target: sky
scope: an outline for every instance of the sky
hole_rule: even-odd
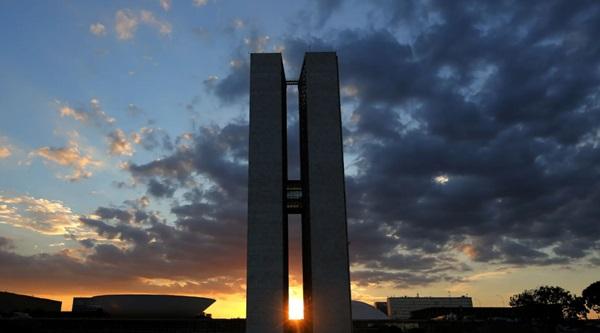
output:
[[[576,294],[600,277],[600,44],[600,3],[589,1],[427,1],[357,0],[246,1],[220,0],[66,1],[0,1],[0,242],[0,289],[61,300],[64,310],[70,310],[72,297],[114,293],[164,293],[212,297],[218,301],[206,311],[221,318],[245,316],[245,290],[249,61],[251,52],[282,52],[287,79],[296,80],[305,51],[336,51],[339,61],[352,297],[370,303],[392,296],[471,296],[475,306],[507,306],[510,295],[542,285],[558,285]],[[290,294],[293,301],[301,297],[300,237],[299,218],[290,217]],[[289,178],[298,175],[297,91],[288,87]]]

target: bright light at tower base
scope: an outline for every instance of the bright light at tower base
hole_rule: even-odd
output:
[[[288,316],[290,320],[299,320],[304,318],[303,305],[303,301],[301,297],[300,299],[294,298],[290,298],[289,301],[289,311]]]

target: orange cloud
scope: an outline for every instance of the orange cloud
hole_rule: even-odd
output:
[[[9,157],[12,153],[11,149],[8,147],[0,147],[0,159],[3,159]]]
[[[132,144],[129,141],[123,130],[119,129],[116,129],[108,135],[109,147],[109,151],[111,155],[125,155],[129,156],[133,155],[134,151]]]
[[[61,117],[69,117],[83,123],[91,123],[97,126],[102,126],[111,125],[116,122],[115,118],[109,116],[102,110],[99,99],[93,98],[89,101],[90,105],[90,110],[79,109],[73,108],[67,105],[61,105],[62,103],[58,101],[57,102],[59,105],[58,112]]]
[[[57,177],[71,181],[78,181],[92,176],[92,172],[88,169],[92,167],[97,167],[101,165],[100,161],[93,159],[91,155],[80,152],[79,146],[74,140],[70,140],[67,147],[42,147],[37,149],[30,153],[30,156],[37,156],[61,166],[69,167],[73,170],[69,175]]]
[[[463,244],[463,245],[459,247],[460,251],[463,253],[472,260],[477,258],[478,254],[476,247],[470,244]]]
[[[15,226],[29,229],[43,234],[56,235],[71,233],[78,229],[80,224],[77,215],[72,212],[70,208],[65,206],[61,201],[49,200],[41,198],[36,198],[28,196],[22,196],[10,197],[0,196],[0,223],[9,224]]]

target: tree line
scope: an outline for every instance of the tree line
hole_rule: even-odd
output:
[[[581,296],[574,295],[562,288],[557,286],[542,286],[535,289],[526,290],[510,297],[509,305],[512,307],[542,306],[549,305],[559,307],[562,313],[562,318],[570,320],[577,319],[586,319],[589,311],[594,311],[600,314],[600,281],[596,281],[584,289]]]

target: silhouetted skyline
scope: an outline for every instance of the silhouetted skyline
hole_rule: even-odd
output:
[[[470,295],[475,306],[506,306],[511,295],[542,284],[559,285],[576,294],[597,278],[600,264],[600,174],[599,94],[600,78],[600,51],[594,42],[600,31],[600,3],[581,1],[506,2],[450,1],[282,1],[159,0],[116,2],[0,2],[0,120],[0,284],[8,291],[60,300],[68,311],[73,296],[121,293],[156,293],[198,295],[218,300],[209,311],[216,317],[245,316],[249,52],[282,52],[287,77],[297,79],[305,51],[337,51],[339,62],[352,292],[352,299],[372,302],[392,295]],[[300,297],[299,219],[290,218],[290,279],[293,299]],[[298,146],[297,90],[288,88],[290,146]],[[289,150],[290,179],[299,174],[298,150]]]

